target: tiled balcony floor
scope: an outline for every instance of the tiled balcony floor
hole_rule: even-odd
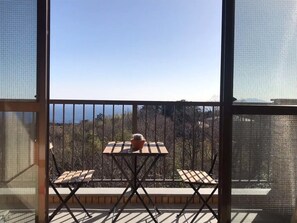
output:
[[[262,210],[239,210],[236,212],[232,212],[232,223],[279,223],[290,222],[289,218],[285,219],[276,215],[264,213]],[[177,205],[169,205],[164,206],[158,206],[162,214],[158,216],[158,223],[186,223],[191,222],[196,210],[191,207],[177,220],[176,215],[180,212],[181,207]],[[74,214],[80,222],[89,223],[95,222],[102,223],[100,222],[108,223],[112,223],[112,214],[109,216],[107,216],[110,207],[105,207],[96,208],[92,207],[87,207],[93,218],[88,218],[85,213],[78,208],[71,208]],[[142,207],[138,206],[130,206],[118,217],[117,223],[153,223],[153,221],[149,215]],[[15,223],[30,223],[34,222],[34,213],[23,212],[20,210],[16,211],[11,211],[4,221],[4,219],[0,219],[0,222]],[[64,209],[55,216],[55,218],[50,222],[55,223],[72,223],[73,220],[68,212]],[[198,217],[195,222],[198,223],[213,223],[218,221],[205,209]],[[50,209],[50,213],[54,210]]]
[[[149,215],[143,208],[137,207],[130,207],[125,209],[119,217],[116,223],[125,223],[129,222],[134,223],[152,223],[154,222]],[[169,208],[160,207],[161,215],[157,217],[159,223],[168,223],[179,222],[181,223],[186,222],[190,222],[193,217],[195,213],[193,210],[187,211],[185,215],[181,216],[179,220],[176,219],[176,215],[180,209],[175,209],[171,207]],[[112,221],[113,215],[107,216],[109,209],[88,209],[93,217],[89,219],[84,212],[79,211],[75,211],[74,213],[78,220],[82,222],[98,222],[111,223]],[[56,223],[65,222],[69,223],[73,221],[71,217],[67,212],[68,211],[63,211],[58,214],[52,221],[52,223]],[[210,213],[203,212],[203,214],[199,215],[196,222],[218,222],[215,218],[214,219]]]
[[[264,213],[260,210],[240,210],[237,212],[232,212],[232,223],[281,223],[290,222],[289,220],[270,214]],[[180,207],[176,206],[176,207],[170,206],[172,207],[160,207],[162,214],[158,218],[158,223],[190,223],[195,214],[195,209],[188,209],[178,220],[176,217],[180,210]],[[149,215],[145,210],[136,207],[134,208],[129,208],[123,211],[123,213],[118,217],[117,223],[152,223],[154,222]],[[88,218],[84,213],[79,211],[74,213],[81,222],[97,222],[112,223],[112,215],[107,217],[108,209],[89,209],[93,216],[92,218]],[[205,209],[200,215],[196,218],[195,223],[215,223],[219,222],[212,216],[212,214]],[[68,213],[64,211],[54,218],[52,222],[55,223],[65,222],[69,223],[73,221]]]

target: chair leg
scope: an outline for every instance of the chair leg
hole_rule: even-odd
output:
[[[177,213],[177,218],[178,218],[182,215],[184,211],[192,200],[193,200],[196,193],[195,191],[194,193],[186,203],[182,209],[179,213],[178,215]]]
[[[62,203],[59,205],[51,215],[50,217],[49,215],[49,222],[53,219],[56,214],[61,210],[62,206],[66,206],[65,207],[70,214],[71,216],[74,220],[74,221],[78,223],[79,222],[74,215],[73,212],[72,212],[67,204],[59,193],[55,186],[50,182],[51,187],[52,187],[56,194],[59,198]]]
[[[193,190],[195,191],[190,198],[186,203],[183,208],[177,216],[177,218],[179,218],[187,207],[192,200],[194,200],[194,198],[196,194],[197,193],[195,189]],[[197,191],[200,189],[201,185],[197,188]]]
[[[195,193],[197,193],[199,197],[202,201],[203,203],[195,215],[191,222],[192,223],[194,223],[195,220],[204,207],[204,206],[208,206],[207,207],[212,213],[215,218],[218,219],[218,217],[216,213],[214,211],[208,204],[208,202],[211,198],[218,187],[217,185],[213,190],[211,194],[208,196],[206,200],[203,197],[198,191],[199,190],[195,190]]]
[[[73,194],[74,197],[84,211],[87,215],[90,219],[92,217],[88,212],[84,206],[76,195],[77,194]],[[72,193],[72,191],[73,190],[70,185],[68,185],[68,187]]]

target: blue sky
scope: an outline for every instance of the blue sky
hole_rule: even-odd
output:
[[[174,100],[203,101],[217,99],[219,94],[221,25],[221,5],[219,0],[51,0],[51,98],[76,99],[157,100]],[[277,98],[296,98],[297,92],[297,13],[297,1],[287,0],[280,1],[262,0],[241,0],[236,3],[235,16],[234,75],[234,96],[238,99],[251,99],[255,98],[266,101]],[[0,96],[6,99],[12,98],[35,99],[36,91],[36,1],[19,0],[16,7],[12,1],[0,1],[0,43]]]
[[[135,100],[171,100],[206,101],[214,98],[218,99],[220,77],[221,5],[219,0],[82,0],[51,0],[51,98]]]

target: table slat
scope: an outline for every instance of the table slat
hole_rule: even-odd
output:
[[[150,153],[156,154],[160,152],[159,151],[155,142],[149,142]]]
[[[115,142],[109,142],[105,148],[103,152],[104,153],[108,154],[112,153],[113,148],[115,144]]]
[[[122,151],[123,143],[124,142],[117,142],[114,147],[113,152],[114,153],[120,153]]]
[[[150,153],[149,152],[148,143],[146,142],[145,141],[144,146],[141,150],[141,153],[146,154]]]
[[[122,142],[124,143],[123,150],[126,150],[131,149],[131,142],[129,141],[124,141],[126,142]]]
[[[158,148],[159,146],[160,153],[164,154],[168,154],[168,151],[165,146],[164,143],[160,142],[157,142]]]

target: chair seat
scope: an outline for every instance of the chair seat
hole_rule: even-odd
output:
[[[91,180],[95,170],[79,170],[75,171],[66,171],[61,174],[54,182],[56,184],[65,184],[82,183],[87,183]]]
[[[177,171],[181,178],[184,183],[196,184],[211,185],[217,185],[218,183],[217,181],[212,178],[209,174],[204,171],[198,170],[185,170],[177,169]]]

